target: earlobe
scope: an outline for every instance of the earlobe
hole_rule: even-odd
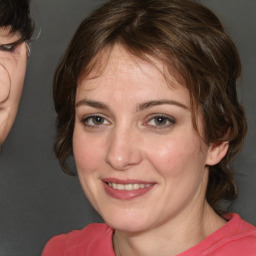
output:
[[[226,142],[215,143],[210,145],[208,152],[207,160],[206,161],[206,165],[211,166],[218,164],[225,156],[227,153],[229,145],[229,142],[226,141]]]

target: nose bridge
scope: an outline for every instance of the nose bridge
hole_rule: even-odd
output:
[[[130,126],[124,125],[118,125],[112,130],[111,135],[109,139],[108,149],[106,155],[106,162],[111,165],[112,168],[118,170],[124,170],[132,166],[140,163],[142,155],[139,145],[139,138],[138,133],[135,129]]]

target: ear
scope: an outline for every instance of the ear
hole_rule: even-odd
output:
[[[212,166],[218,164],[225,156],[228,150],[229,144],[228,142],[219,142],[221,143],[217,143],[211,144],[208,150],[208,153],[206,161],[206,165]]]

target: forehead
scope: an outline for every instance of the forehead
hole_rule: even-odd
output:
[[[174,76],[168,75],[168,77],[165,76],[164,66],[162,62],[156,59],[150,57],[147,61],[132,55],[123,48],[115,47],[104,61],[104,67],[99,72],[99,68],[94,70],[86,77],[80,80],[77,91],[76,97],[77,101],[85,98],[86,99],[100,100],[106,102],[111,105],[115,102],[121,105],[126,105],[127,101],[129,104],[157,100],[173,100],[178,101],[189,108],[190,103],[189,98],[189,94],[186,88],[177,81]]]
[[[136,55],[132,53],[121,45],[117,44],[111,48],[103,49],[91,62],[88,69],[83,72],[78,81],[78,87],[83,86],[89,87],[90,84],[94,84],[96,79],[98,81],[103,80],[105,85],[107,80],[115,80],[117,77],[118,79],[131,80],[140,79],[142,76],[145,81],[145,79],[150,80],[154,79],[159,81],[159,84],[165,84],[172,87],[179,86],[184,86],[184,81],[179,77],[181,77],[175,68],[171,68],[166,66],[163,61],[149,55],[144,54],[140,54]],[[138,88],[141,83],[137,83]]]

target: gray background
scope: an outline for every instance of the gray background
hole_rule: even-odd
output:
[[[48,239],[54,235],[83,227],[91,222],[99,221],[100,219],[91,207],[83,194],[77,178],[66,175],[61,171],[53,151],[53,146],[55,134],[55,113],[53,108],[51,88],[54,70],[72,35],[79,24],[88,13],[104,1],[100,0],[32,0],[32,8],[37,27],[36,34],[41,27],[41,36],[32,45],[32,54],[29,60],[25,86],[20,108],[16,122],[0,154],[0,256],[35,256],[40,255],[44,245]],[[255,100],[256,96],[256,54],[255,50],[256,42],[256,0],[201,0],[205,4],[212,8],[224,22],[226,28],[235,42],[239,50],[243,65],[243,75],[241,81],[240,98],[246,109],[249,123],[249,131],[243,152],[238,156],[235,165],[237,172],[236,178],[240,193],[239,197],[231,207],[232,211],[238,212],[243,218],[256,225],[256,134]]]

